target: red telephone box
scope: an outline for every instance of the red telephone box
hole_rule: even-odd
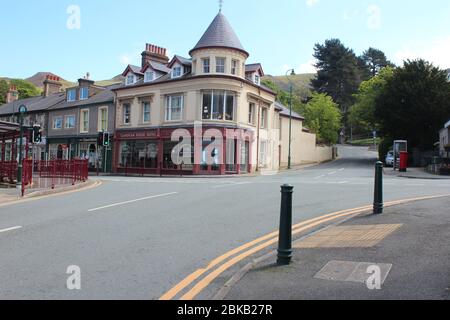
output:
[[[399,171],[401,172],[405,172],[407,171],[408,163],[408,152],[403,151],[401,152],[400,153],[400,160]]]

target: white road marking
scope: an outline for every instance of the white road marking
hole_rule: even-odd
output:
[[[345,170],[345,168],[342,168],[337,171],[341,171],[341,172]]]
[[[349,182],[347,181],[342,181],[337,184],[346,184]]]
[[[328,175],[334,175],[338,172],[337,171],[333,171],[333,172],[328,173]]]
[[[8,232],[9,231],[13,231],[19,229],[23,228],[21,227],[23,226],[15,226],[17,227],[13,227],[5,229],[0,230],[0,233]]]
[[[92,212],[110,208],[112,207],[121,206],[128,204],[134,203],[147,200],[164,197],[172,195],[178,194],[178,192],[171,192],[173,193],[168,193],[157,195],[146,197],[128,201],[117,203],[96,208],[88,210],[88,212]]]
[[[325,177],[325,175],[321,175],[321,176],[316,177],[313,179],[320,179],[324,177]]]
[[[215,189],[220,188],[229,187],[245,185],[251,184],[251,182],[241,182],[239,183],[235,183],[219,185],[213,187],[211,187]]]

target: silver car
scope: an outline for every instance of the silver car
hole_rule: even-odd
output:
[[[386,166],[393,166],[394,164],[394,153],[393,151],[389,151],[386,156],[385,162]]]

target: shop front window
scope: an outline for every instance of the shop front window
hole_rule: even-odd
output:
[[[138,141],[125,141],[121,142],[120,149],[120,167],[141,168],[156,169],[158,166],[158,141],[136,140]]]

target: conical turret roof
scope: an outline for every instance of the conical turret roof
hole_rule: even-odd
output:
[[[248,56],[248,52],[244,49],[239,39],[225,16],[220,12],[219,12],[200,40],[194,48],[190,52],[191,55],[193,51],[200,49],[209,48],[227,48],[239,50]]]

